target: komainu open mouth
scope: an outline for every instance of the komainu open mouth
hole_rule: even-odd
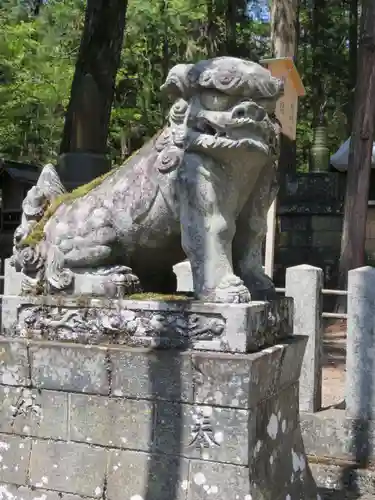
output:
[[[194,126],[195,130],[203,134],[212,136],[217,137],[226,137],[226,133],[224,129],[215,128],[215,127],[206,120],[204,119],[199,119],[195,127]]]
[[[199,117],[194,127],[192,146],[208,149],[226,149],[245,148],[251,151],[261,152],[268,155],[269,154],[268,137],[269,132],[267,127],[249,118],[231,118],[227,124],[223,125],[216,124],[203,117]]]

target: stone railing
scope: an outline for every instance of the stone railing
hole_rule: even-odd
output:
[[[343,403],[334,407],[322,409],[322,356],[323,342],[322,319],[324,315],[322,306],[323,286],[323,273],[322,269],[306,265],[302,265],[287,269],[285,295],[294,298],[294,333],[307,335],[309,339],[304,356],[300,381],[300,399],[301,425],[306,451],[312,461],[317,463],[312,465],[316,477],[322,485],[328,484],[332,487],[361,490],[375,494],[375,482],[373,477],[363,476],[366,466],[375,459],[375,269],[371,267],[362,267],[349,272],[347,298],[346,377]],[[332,466],[320,465],[321,460],[330,462]],[[343,467],[343,463],[348,463],[348,467]]]

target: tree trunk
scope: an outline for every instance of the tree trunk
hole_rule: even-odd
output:
[[[162,43],[162,58],[161,62],[162,74],[162,82],[166,81],[170,67],[170,52],[169,48],[168,27],[169,23],[168,8],[167,0],[161,0],[160,7],[160,15],[164,28]],[[167,96],[163,95],[161,97],[161,111],[164,123],[164,121],[168,107],[168,100]]]
[[[356,83],[357,63],[358,30],[358,0],[350,0],[349,23],[349,79],[348,83],[349,91],[349,102],[347,108],[347,113],[348,135],[351,133],[353,123],[352,122],[354,103],[354,91]]]
[[[294,57],[296,50],[296,29],[298,0],[273,0],[271,8],[271,38],[273,50],[275,57]]]
[[[327,15],[326,2],[325,0],[313,0],[312,21],[312,90],[313,118],[312,127],[314,128],[319,124],[320,110],[325,100],[323,82],[324,81],[322,77],[324,64],[324,49],[325,29],[324,22]]]
[[[296,53],[296,31],[298,4],[298,0],[273,0],[271,8],[271,38],[274,56],[277,58],[286,57],[290,57],[294,58]],[[286,173],[295,171],[296,153],[295,141],[293,141],[281,133],[280,142],[279,173],[281,182]]]
[[[227,51],[227,55],[234,57],[236,56],[237,43],[236,42],[236,14],[237,8],[235,0],[228,0],[227,2],[225,19],[226,23],[226,37]]]
[[[62,141],[60,148],[60,154],[72,152],[84,152],[102,154],[107,153],[107,140],[111,108],[114,95],[116,74],[119,66],[125,26],[125,20],[128,0],[87,0],[84,29],[72,84],[70,100],[66,115]]]
[[[365,262],[365,243],[371,161],[374,135],[375,98],[375,0],[363,0],[362,7],[358,61],[357,82],[355,92],[353,126],[350,147],[348,167],[343,230],[341,248],[339,279],[340,287],[345,288],[347,284],[348,270],[363,266]]]

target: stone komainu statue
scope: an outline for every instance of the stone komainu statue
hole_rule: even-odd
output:
[[[115,297],[117,293],[137,289],[141,286],[144,291],[174,292],[175,282],[172,266],[187,257],[191,264],[196,298],[216,302],[242,302],[270,297],[274,289],[271,281],[263,272],[261,251],[266,229],[266,214],[277,192],[276,174],[279,127],[274,116],[275,105],[283,90],[282,82],[271,76],[269,71],[255,63],[228,57],[222,57],[191,64],[181,64],[172,68],[162,88],[174,99],[165,129],[121,166],[78,192],[66,193],[54,167],[50,164],[44,168],[36,186],[31,189],[24,201],[22,222],[14,237],[14,265],[25,274],[24,291],[30,293],[82,293],[82,282],[90,283],[89,293]]]

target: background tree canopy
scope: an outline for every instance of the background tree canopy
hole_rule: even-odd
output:
[[[163,123],[168,105],[161,97],[159,88],[170,67],[179,62],[189,62],[216,55],[230,55],[257,60],[271,55],[270,30],[266,3],[261,0],[129,0],[125,39],[117,81],[108,143],[110,156],[117,162],[142,145]],[[0,156],[11,159],[42,163],[57,158],[62,133],[64,114],[67,104],[83,25],[85,0],[0,0]],[[299,10],[297,65],[307,90],[307,96],[301,100],[298,126],[297,149],[297,165],[299,170],[307,170],[312,137],[312,127],[322,105],[326,103],[326,117],[329,128],[329,145],[332,153],[348,137],[352,112],[352,96],[355,83],[358,7],[355,0],[301,0]]]

